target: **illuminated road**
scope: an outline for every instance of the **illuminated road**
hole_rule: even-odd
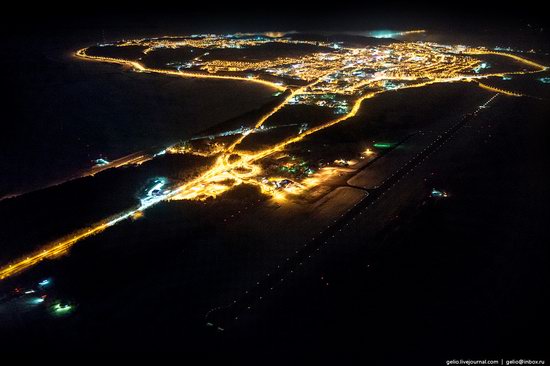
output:
[[[10,264],[0,269],[0,279],[4,279],[27,269],[39,263],[45,259],[52,259],[64,254],[77,242],[81,240],[99,233],[108,228],[139,213],[148,208],[165,199],[167,196],[159,196],[157,197],[148,197],[148,199],[142,201],[138,207],[111,217],[87,228],[78,231],[67,237],[46,245],[39,251],[32,254]]]
[[[86,53],[86,48],[76,51],[75,55],[80,58],[93,61],[118,64],[124,66],[129,67],[138,72],[144,72],[155,73],[191,78],[221,79],[226,80],[236,80],[257,83],[264,85],[266,85],[278,90],[284,90],[285,88],[275,83],[256,78],[250,78],[237,76],[219,75],[206,74],[166,70],[162,69],[149,68],[145,67],[138,62],[106,57],[92,56]]]
[[[391,66],[386,73],[377,74],[367,79],[355,76],[364,68],[362,63],[352,65],[352,60],[359,55],[367,61],[369,56],[364,49],[342,49],[342,53],[329,60],[323,55],[311,61],[311,70],[305,70],[307,85],[299,87],[293,86],[284,87],[277,83],[254,77],[234,76],[149,68],[136,61],[88,55],[85,48],[76,52],[77,57],[92,61],[112,63],[128,67],[137,72],[147,72],[189,78],[225,79],[264,84],[281,91],[288,89],[288,96],[280,103],[255,122],[254,128],[259,128],[270,118],[301,95],[313,96],[328,92],[346,95],[352,104],[347,113],[299,133],[262,150],[254,152],[239,151],[238,147],[250,133],[244,133],[230,144],[215,152],[216,158],[214,164],[199,176],[187,182],[181,182],[165,193],[141,201],[140,206],[109,218],[45,246],[33,254],[0,268],[0,279],[5,279],[33,266],[45,259],[54,258],[66,252],[77,242],[100,232],[160,202],[167,200],[202,200],[216,197],[236,186],[244,183],[257,186],[264,193],[279,201],[286,200],[286,192],[277,189],[269,180],[262,179],[261,160],[311,135],[347,120],[357,115],[363,101],[379,94],[398,89],[415,88],[437,83],[468,82],[495,76],[517,73],[529,73],[543,71],[546,67],[518,56],[476,49],[467,50],[464,54],[495,54],[511,58],[535,69],[530,71],[487,74],[468,74],[464,71],[479,64],[478,60],[466,58],[458,54],[450,59],[455,60],[457,66],[443,66],[438,63],[418,66],[413,63],[408,69],[400,70]],[[94,174],[105,169],[131,164],[138,164],[155,157],[147,154],[136,153],[105,166],[92,169],[89,174]],[[396,52],[432,52],[442,60],[449,56],[438,51],[438,46],[420,44],[396,45]],[[346,74],[347,85],[341,87],[329,80],[334,74]],[[404,82],[395,88],[384,88],[388,80],[399,80]],[[481,87],[507,95],[520,96],[516,93],[501,91],[480,83]],[[441,143],[445,142],[448,135],[443,135]],[[416,56],[412,55],[409,59],[414,60]],[[370,92],[363,91],[370,87]]]
[[[482,88],[490,91],[495,92],[502,94],[504,94],[508,96],[512,96],[519,97],[524,96],[520,93],[519,93],[498,88],[487,85],[481,82],[478,82],[478,85]]]

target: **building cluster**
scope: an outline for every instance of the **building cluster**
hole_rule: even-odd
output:
[[[142,46],[144,55],[163,48],[176,49],[180,48],[203,49],[193,59],[184,61],[177,60],[167,63],[166,67],[178,70],[182,69],[213,74],[239,74],[254,78],[279,78],[281,83],[300,85],[309,84],[307,92],[317,94],[322,93],[352,95],[359,96],[366,92],[384,89],[395,89],[415,81],[424,82],[431,80],[459,79],[479,72],[486,67],[480,60],[471,56],[474,52],[464,46],[450,46],[424,42],[396,42],[385,45],[371,46],[361,48],[349,47],[342,43],[334,43],[292,39],[285,37],[271,37],[263,35],[217,35],[207,34],[184,37],[170,37],[152,38],[119,42],[116,46]],[[217,59],[210,54],[213,50],[230,48],[245,49],[256,47],[268,43],[284,43],[288,44],[318,46],[322,52],[311,52],[301,56],[293,57],[284,56],[261,60],[244,57],[237,59]],[[311,98],[314,103],[318,102],[317,98]]]

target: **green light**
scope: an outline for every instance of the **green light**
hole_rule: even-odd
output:
[[[74,308],[70,305],[61,305],[60,303],[53,305],[53,310],[55,314],[60,315],[66,314],[72,310]]]
[[[395,36],[399,36],[400,34],[401,33],[389,30],[375,30],[377,31],[372,31],[368,33],[368,36],[375,38],[391,38]]]
[[[375,143],[373,146],[377,148],[390,148],[394,146],[394,144],[393,143],[381,142],[379,143]]]

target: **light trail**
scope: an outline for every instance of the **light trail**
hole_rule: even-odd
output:
[[[167,193],[157,196],[148,195],[147,199],[143,199],[138,207],[121,213],[50,244],[30,255],[0,268],[0,279],[4,279],[21,272],[47,259],[55,258],[65,253],[77,242],[101,232],[135,215],[160,202],[168,200],[202,200],[210,197],[214,198],[236,186],[244,183],[256,185],[263,192],[277,199],[284,199],[285,195],[274,189],[270,182],[281,178],[271,177],[265,182],[258,178],[263,171],[258,163],[262,159],[276,152],[282,151],[289,145],[298,142],[311,135],[347,120],[357,115],[363,101],[390,90],[379,87],[379,90],[369,92],[356,98],[350,111],[340,117],[309,129],[263,150],[253,153],[239,152],[235,149],[249,134],[243,134],[227,147],[220,148],[219,155],[212,166],[202,174],[188,182],[182,183]],[[348,86],[340,88],[329,80],[334,73],[346,73],[350,75],[361,70],[361,66],[348,67],[355,55],[364,55],[364,50],[343,48],[346,57],[338,56],[319,65],[313,63],[311,67],[321,67],[322,72],[314,72],[315,77],[307,77],[310,82],[305,86],[293,89],[285,99],[271,110],[258,119],[254,128],[259,128],[271,117],[287,105],[296,96],[302,94],[321,94],[329,92],[339,94],[359,93],[362,87],[377,86],[386,80],[399,80],[408,81],[429,80],[401,86],[397,89],[415,88],[437,83],[446,83],[476,80],[479,86],[492,91],[517,96],[516,93],[504,91],[479,83],[478,79],[517,73],[523,74],[544,71],[547,67],[515,55],[481,49],[468,49],[465,54],[494,54],[508,57],[537,69],[533,71],[523,71],[504,73],[469,75],[462,72],[476,65],[478,61],[466,60],[462,66],[445,66],[450,70],[438,72],[439,66],[429,65],[425,68],[410,64],[410,71],[396,71],[390,67],[387,75],[382,74],[366,81],[361,78],[345,77],[355,82]],[[138,72],[148,72],[183,77],[236,80],[263,84],[279,90],[288,89],[276,83],[260,79],[237,76],[205,74],[148,68],[137,62],[128,60],[88,55],[85,48],[76,52],[77,57],[88,60],[118,64],[129,67]],[[412,46],[400,44],[395,46],[399,51],[402,46],[405,51],[410,47],[417,52],[429,52],[430,45],[417,43]],[[135,44],[130,41],[124,45]],[[319,182],[317,178],[311,181]]]

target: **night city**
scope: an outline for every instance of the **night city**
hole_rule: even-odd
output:
[[[543,365],[550,361],[549,310],[549,241],[550,36],[540,3],[495,11],[505,3],[460,3],[450,9],[417,4],[317,4],[318,9],[302,4],[275,3],[240,3],[227,10],[162,3],[149,5],[96,3],[74,12],[44,3],[27,12],[25,3],[5,13],[0,61],[3,72],[0,171],[0,350],[3,355],[63,353],[179,354],[183,364],[229,362],[238,364],[403,365]]]

